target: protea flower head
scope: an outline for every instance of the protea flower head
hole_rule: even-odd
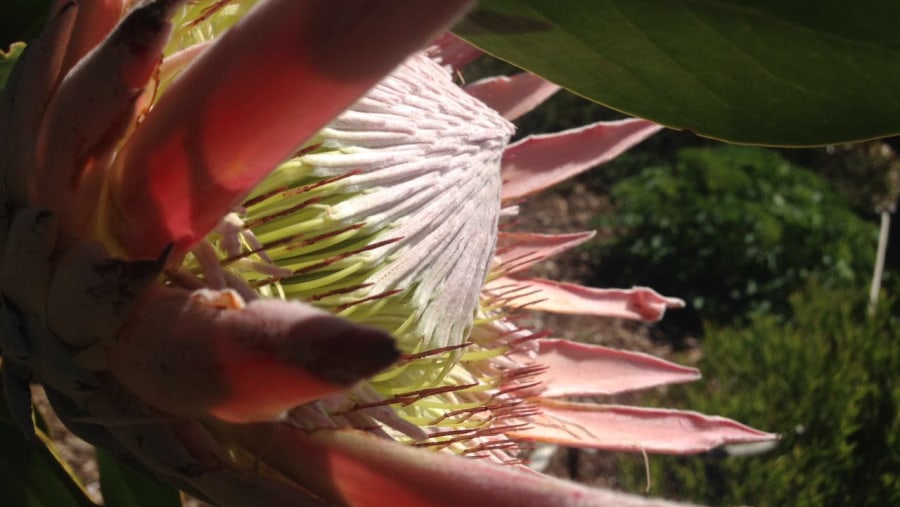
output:
[[[699,414],[572,402],[566,398],[607,394],[697,379],[698,371],[639,354],[546,338],[545,333],[520,328],[512,316],[525,308],[653,320],[681,302],[646,289],[600,290],[526,277],[528,266],[591,238],[591,233],[552,235],[497,232],[519,199],[619,154],[660,128],[641,119],[595,125],[509,144],[514,119],[554,92],[557,87],[529,74],[457,86],[449,71],[472,55],[472,49],[451,37],[436,38],[468,6],[466,1],[146,1],[109,0],[101,2],[58,1],[43,34],[29,46],[10,78],[0,102],[0,159],[5,207],[2,275],[4,388],[23,429],[31,431],[27,383],[32,376],[43,384],[56,411],[75,433],[195,495],[221,505],[649,505],[657,502],[573,485],[523,469],[519,452],[521,442],[549,442],[584,447],[674,453],[698,452],[721,444],[774,438],[735,422]]]

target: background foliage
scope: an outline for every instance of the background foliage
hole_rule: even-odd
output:
[[[866,319],[864,290],[833,290],[814,282],[790,298],[794,317],[786,324],[769,315],[755,315],[749,325],[741,328],[715,327],[708,330],[700,366],[706,380],[671,391],[664,404],[720,413],[757,427],[783,434],[775,451],[749,457],[713,453],[697,457],[652,457],[653,495],[693,500],[711,505],[800,506],[875,506],[900,505],[900,384],[896,379],[900,366],[900,348],[896,344],[899,319],[886,302],[874,317]],[[628,490],[640,491],[646,482],[641,458],[622,458],[621,481]]]
[[[870,274],[876,241],[876,227],[860,219],[824,179],[805,169],[791,164],[775,151],[735,146],[720,146],[709,148],[685,148],[678,153],[675,165],[650,167],[613,185],[612,197],[617,207],[613,215],[597,218],[597,224],[615,231],[611,238],[595,247],[597,281],[607,285],[649,285],[663,293],[678,294],[706,318],[725,323],[762,310],[788,314],[788,293],[801,287],[812,273],[817,275],[826,289],[865,284]]]

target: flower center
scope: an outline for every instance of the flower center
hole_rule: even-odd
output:
[[[472,452],[483,444],[466,445],[499,418],[520,414],[517,403],[506,400],[502,390],[515,366],[501,357],[509,350],[508,338],[521,338],[490,329],[492,318],[479,309],[481,290],[493,260],[500,209],[500,160],[513,128],[507,121],[455,85],[445,70],[424,56],[414,56],[273,172],[216,230],[186,258],[180,269],[168,274],[173,282],[189,288],[234,288],[246,299],[269,297],[301,300],[329,310],[342,317],[381,328],[393,334],[405,355],[399,363],[349,393],[293,410],[292,419],[302,426],[351,425],[385,432],[397,438],[417,440],[419,445],[451,446],[459,452]]]

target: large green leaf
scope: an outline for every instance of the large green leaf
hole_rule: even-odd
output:
[[[648,118],[677,129],[688,129],[705,136],[741,143],[784,145],[815,145],[900,134],[900,38],[895,27],[900,16],[900,2],[893,0],[824,1],[746,0],[484,0],[456,29],[457,33],[492,54],[558,83],[576,93],[629,114]]]
[[[144,475],[114,458],[98,447],[96,453],[100,475],[101,489],[106,505],[118,507],[178,507],[182,505],[178,491],[172,487]]]

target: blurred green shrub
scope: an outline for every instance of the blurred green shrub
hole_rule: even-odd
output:
[[[900,318],[890,313],[888,301],[873,318],[865,318],[865,291],[830,290],[816,283],[791,299],[793,318],[785,324],[770,316],[755,315],[747,328],[708,328],[701,363],[705,381],[670,391],[664,403],[734,418],[755,427],[782,434],[782,439],[775,450],[751,457],[727,456],[723,452],[689,457],[651,457],[653,485],[650,494],[714,505],[795,506],[875,506],[900,505],[900,355],[898,328]],[[620,484],[631,491],[642,491],[645,484],[643,461],[638,457],[620,457]]]
[[[705,318],[726,323],[755,311],[787,311],[787,296],[814,273],[826,288],[866,284],[872,268],[877,232],[875,226],[860,219],[826,181],[809,171],[791,164],[775,151],[748,147],[719,146],[711,148],[686,148],[678,151],[676,167],[652,167],[617,183],[611,193],[618,210],[613,216],[597,218],[597,226],[613,230],[612,238],[596,245],[596,283],[604,286],[641,284],[684,299]]]

